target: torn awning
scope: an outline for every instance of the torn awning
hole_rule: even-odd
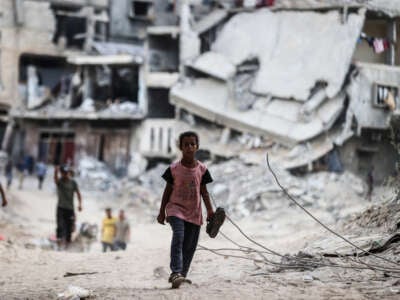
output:
[[[327,82],[326,93],[329,98],[335,97],[341,89],[351,61],[364,21],[364,13],[357,14],[353,13],[349,14],[346,23],[342,24],[340,12],[332,11],[326,13],[289,11],[272,12],[267,9],[261,9],[250,13],[242,13],[238,14],[228,21],[211,47],[212,51],[224,56],[226,60],[237,66],[248,60],[258,58],[260,67],[252,86],[252,92],[263,95],[270,95],[283,98],[290,98],[302,101],[308,100],[311,90],[318,82]],[[265,29],[260,37],[260,31],[263,27]]]
[[[71,56],[67,58],[67,62],[76,65],[120,65],[135,64],[139,64],[137,57],[130,55],[122,54],[120,55],[85,55]]]

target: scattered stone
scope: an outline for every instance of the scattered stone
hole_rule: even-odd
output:
[[[72,300],[87,299],[93,297],[94,297],[94,293],[92,291],[79,287],[80,286],[69,285],[67,289],[62,293],[59,293],[57,297],[58,300]]]

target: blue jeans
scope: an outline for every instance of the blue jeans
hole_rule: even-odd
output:
[[[186,277],[195,251],[197,246],[200,230],[200,226],[183,220],[177,217],[172,216],[168,218],[168,221],[171,226],[173,232],[171,244],[171,259],[170,266],[172,273],[179,273]]]

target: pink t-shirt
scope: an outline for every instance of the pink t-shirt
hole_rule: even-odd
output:
[[[201,203],[201,199],[200,188],[204,174],[206,173],[207,169],[205,165],[199,161],[197,161],[197,165],[193,168],[188,168],[182,165],[180,161],[171,164],[170,169],[173,180],[173,189],[169,201],[166,206],[166,216],[175,216],[191,223],[202,225],[203,221]],[[212,181],[211,176],[210,179]],[[209,181],[205,183],[211,182]]]

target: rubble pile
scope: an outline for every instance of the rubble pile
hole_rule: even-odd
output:
[[[254,213],[286,208],[292,205],[274,179],[266,165],[249,165],[238,159],[234,159],[217,164],[207,163],[214,181],[207,187],[215,206],[223,206],[230,215],[238,219]],[[331,214],[336,221],[349,213],[344,208],[352,203],[346,203],[346,199],[361,198],[364,192],[364,183],[356,176],[347,172],[339,174],[324,172],[309,174],[303,177],[297,177],[282,169],[272,166],[280,182],[287,190],[289,194],[296,198],[302,205],[316,209],[320,209]],[[167,167],[166,163],[158,165],[134,179],[126,179],[122,181],[121,190],[121,196],[124,200],[123,207],[143,208],[144,214],[154,216],[158,211],[165,183],[161,176]]]
[[[158,165],[139,176],[134,179],[126,179],[122,181],[121,191],[122,205],[121,207],[125,207],[129,212],[130,208],[135,210],[139,209],[143,212],[141,216],[148,217],[154,217],[157,213],[161,202],[161,198],[165,184],[165,183],[161,176],[168,166],[165,164],[158,164]]]
[[[113,187],[115,188],[118,182],[115,177],[106,165],[106,164],[90,156],[86,156],[79,160],[78,167],[78,171],[80,183],[80,186],[85,189],[90,190],[97,190],[106,191]]]
[[[380,204],[374,205],[368,208],[362,212],[357,214],[349,220],[348,220],[344,226],[346,229],[350,229],[354,230],[359,229],[363,231],[384,232],[388,232],[392,233],[400,229],[400,203],[397,199],[393,199]]]
[[[249,215],[254,212],[268,210],[276,206],[279,207],[293,205],[287,199],[283,192],[275,182],[274,178],[265,165],[257,166],[251,165],[247,165],[238,160],[232,160],[219,164],[210,166],[211,173],[215,181],[209,189],[212,196],[218,206],[224,206],[230,214],[239,217],[244,217]],[[337,219],[345,212],[340,211],[346,204],[347,193],[351,193],[351,196],[363,195],[364,189],[363,183],[359,178],[348,172],[337,174],[325,172],[310,174],[304,177],[298,177],[291,175],[288,171],[272,166],[281,184],[287,189],[288,193],[294,197],[303,205],[307,207],[319,208],[334,214]]]

